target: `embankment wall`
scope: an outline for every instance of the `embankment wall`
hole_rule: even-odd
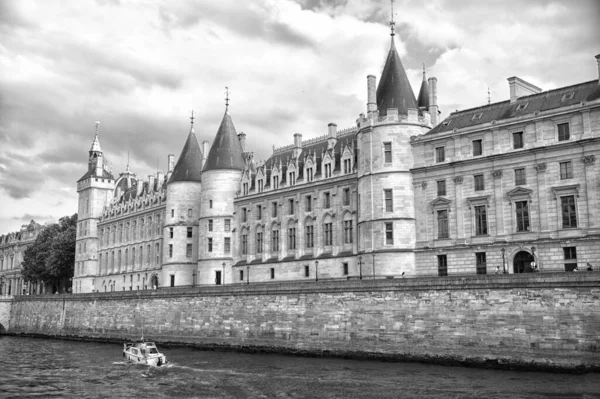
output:
[[[300,283],[178,288],[147,291],[92,294],[14,297],[9,332],[13,334],[26,334],[93,339],[139,338],[142,332],[146,338],[165,343],[179,343],[199,346],[311,354],[463,363],[496,366],[600,370],[600,273],[471,276],[467,277]]]
[[[8,332],[10,321],[10,316],[12,305],[12,297],[2,296],[0,299],[0,335]]]

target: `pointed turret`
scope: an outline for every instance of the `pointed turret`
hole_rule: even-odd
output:
[[[391,45],[377,90],[377,104],[380,116],[387,116],[387,110],[391,108],[398,108],[398,114],[408,115],[408,108],[418,109],[417,102],[403,66],[395,47],[393,30],[392,33]]]
[[[193,115],[192,113],[190,131],[179,158],[175,166],[172,174],[169,180],[169,183],[181,181],[191,181],[200,182],[201,180],[202,162],[202,155],[200,147],[193,128]]]
[[[205,163],[203,171],[222,169],[243,170],[244,166],[242,147],[231,118],[227,111],[225,113]]]
[[[421,109],[428,110],[429,106],[430,106],[429,91],[429,87],[428,82],[426,77],[426,73],[425,64],[423,66],[423,79],[418,97],[417,102],[418,107]]]

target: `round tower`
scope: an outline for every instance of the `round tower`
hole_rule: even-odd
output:
[[[242,147],[231,118],[226,110],[223,118],[205,163],[203,171],[203,189],[201,195],[201,212],[199,224],[199,233],[198,246],[199,250],[198,267],[198,283],[219,285],[231,283],[231,269],[233,258],[233,235],[234,199],[239,187],[242,172],[244,165]]]
[[[202,154],[194,130],[193,124],[194,117],[192,113],[190,131],[179,158],[167,183],[167,195],[164,221],[163,238],[163,253],[162,272],[158,285],[162,287],[169,287],[193,284],[193,276],[196,270],[198,226],[198,219],[200,215],[200,206],[202,159]],[[152,285],[156,285],[156,281],[152,280]]]
[[[366,117],[361,115],[357,137],[358,154],[359,232],[359,252],[362,256],[363,263],[363,273],[376,276],[389,275],[414,274],[415,264],[414,248],[416,239],[414,204],[414,193],[410,169],[414,165],[409,137],[425,133],[430,129],[429,115],[424,109],[420,110],[417,101],[395,47],[393,28],[391,45],[376,93],[377,112],[370,109]],[[375,79],[371,74],[368,78],[368,94],[374,91]]]

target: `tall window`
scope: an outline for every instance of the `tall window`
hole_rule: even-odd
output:
[[[482,140],[480,139],[478,140],[473,140],[472,144],[473,148],[473,156],[477,156],[482,155]]]
[[[515,169],[515,185],[525,185],[526,183],[526,181],[525,168],[517,168],[519,169]]]
[[[343,267],[342,269],[343,275],[348,275],[349,271],[348,263],[344,262],[342,265]]]
[[[486,205],[480,206],[474,206],[475,214],[475,231],[476,235],[488,235],[487,226],[487,222]]]
[[[169,244],[169,257],[172,258],[173,256],[173,244]],[[135,249],[131,250],[133,251],[133,256],[132,254],[134,261],[135,264]]]
[[[209,200],[209,209],[212,209],[213,207],[213,200],[211,200],[213,199]]]
[[[523,132],[516,132],[512,134],[513,138],[513,148],[515,149],[519,149],[523,148]]]
[[[325,240],[324,245],[328,246],[332,245],[333,240],[332,237],[333,232],[332,229],[332,223],[325,223],[324,226],[325,235],[324,238]]]
[[[484,252],[477,252],[476,254],[475,252],[476,258],[476,270],[477,274],[486,274],[487,272],[486,259],[486,253]]]
[[[244,272],[245,271],[241,270],[239,272],[239,279],[240,281],[244,281]]]
[[[441,146],[443,147],[436,147],[435,151],[436,157],[436,161],[437,163],[444,162],[445,160],[445,147]]]
[[[306,169],[307,175],[307,180],[308,182],[312,182],[313,180],[313,170],[312,166]]]
[[[264,185],[264,181],[263,179],[259,179],[258,182],[258,192],[261,193],[263,192]]]
[[[439,255],[437,256],[438,262],[438,276],[446,276],[448,275],[447,270],[447,255]]]
[[[307,195],[305,198],[305,211],[308,212],[312,211],[312,197],[311,195]]]
[[[207,240],[207,244],[208,252],[212,252],[213,250],[213,240],[212,238],[208,238]]]
[[[279,251],[279,230],[273,230],[272,233],[272,251]]]
[[[332,173],[331,163],[328,163],[324,165],[325,169],[325,178],[327,178],[331,177]]]
[[[188,217],[192,217],[192,209],[188,209],[187,213],[188,215]]]
[[[350,189],[348,188],[344,188],[343,191],[343,205],[348,206],[346,205],[350,205]]]
[[[393,212],[393,194],[392,189],[384,189],[384,193],[385,209],[386,212]]]
[[[186,257],[192,257],[192,244],[188,244],[190,243],[186,244]]]
[[[576,247],[563,247],[565,267],[565,271],[573,271],[577,266],[577,258]]]
[[[256,216],[257,220],[261,220],[262,218],[262,208],[260,204],[256,206]]]
[[[570,136],[569,125],[568,123],[562,123],[557,125],[558,131],[558,140],[561,141],[569,140]]]
[[[290,172],[289,175],[289,185],[295,185],[296,177],[296,173],[294,172]]]
[[[193,236],[193,227],[187,227],[187,238],[192,238]],[[211,231],[213,230],[208,230]]]
[[[246,182],[247,183],[243,183],[243,195],[248,195],[249,188],[249,184]]]
[[[305,265],[304,270],[304,276],[306,277],[310,277],[310,267],[307,265]]]
[[[482,175],[475,175],[474,178],[474,189],[475,191],[479,191],[484,190],[484,175],[480,174]]]
[[[562,196],[561,199],[561,204],[562,220],[563,228],[573,228],[577,227],[576,207],[575,202],[575,196]]]
[[[278,189],[279,187],[279,176],[274,176],[273,179],[273,189]]]
[[[528,201],[519,201],[515,203],[516,211],[516,217],[517,231],[520,232],[529,231],[530,227],[529,213],[528,208]]]
[[[244,208],[241,208],[241,210],[242,222],[246,222],[247,220],[247,210],[244,206]]]
[[[305,226],[306,233],[305,231],[306,238],[306,248],[313,248],[314,246],[314,232],[313,227],[312,225],[309,225]]]
[[[288,202],[288,213],[291,215],[295,214],[294,213],[294,199],[289,199]]]
[[[288,230],[288,249],[293,250],[297,249],[296,248],[296,228],[292,227],[291,226]]]
[[[247,234],[243,234],[241,237],[241,247],[242,255],[246,255],[247,253]]]
[[[352,220],[346,220],[343,222],[344,226],[344,244],[348,244],[353,242],[353,225]]]
[[[324,201],[323,205],[325,209],[330,208],[331,205],[330,200],[330,194],[329,192],[325,192],[324,195]]]
[[[224,252],[226,253],[230,253],[231,251],[231,238],[229,237],[225,237],[224,240]]]
[[[442,181],[437,181],[437,195],[440,196],[445,196],[446,194],[446,181],[444,180],[440,180]]]
[[[571,160],[566,162],[562,162],[559,164],[560,168],[560,178],[563,179],[569,179],[573,177],[572,173],[572,164]]]
[[[274,268],[270,268],[270,278],[273,279],[275,278],[275,270]]]
[[[256,239],[256,252],[258,253],[262,253],[263,251],[263,232],[257,232]]]
[[[344,174],[348,174],[351,173],[351,160],[349,159],[344,159],[343,163],[344,165]]]
[[[213,219],[208,219],[208,231],[211,232],[213,231]]]
[[[277,202],[272,202],[272,217],[277,217]]]
[[[171,227],[169,229],[169,237],[172,238],[174,237],[174,229],[175,228]],[[135,235],[134,233],[134,237],[135,239]]]
[[[448,219],[448,210],[438,210],[437,213],[438,234],[438,238],[448,238],[449,236]]]
[[[230,219],[225,219],[224,224],[224,231],[228,232],[229,231],[231,230],[231,224]]]
[[[386,245],[393,245],[394,241],[393,232],[393,223],[391,222],[386,222],[385,225],[385,239]]]
[[[383,143],[384,147],[384,162],[387,163],[391,163],[392,161],[392,146],[391,142],[385,142],[387,143]]]

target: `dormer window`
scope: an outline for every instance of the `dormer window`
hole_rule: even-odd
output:
[[[289,185],[295,185],[296,179],[296,175],[295,171],[289,173]]]
[[[312,182],[313,180],[313,171],[312,167],[308,167],[306,171],[307,173],[307,180],[308,182]]]
[[[325,174],[325,178],[328,178],[332,176],[332,167],[331,163],[328,163],[324,165]]]
[[[258,192],[261,193],[263,192],[264,186],[264,181],[261,177],[261,179],[257,180],[257,184]]]
[[[453,119],[450,119],[446,120],[442,122],[442,126],[449,126],[451,124],[452,120]]]
[[[348,174],[351,173],[351,159],[345,159],[343,160],[344,170],[344,174]]]
[[[278,189],[279,187],[279,176],[274,176],[273,179],[273,189]]]
[[[565,94],[562,96],[561,102],[564,102],[573,99],[574,95],[574,92],[570,92]]]
[[[478,113],[474,114],[471,120],[477,120],[481,119],[481,118],[483,114],[483,112]]]
[[[248,190],[249,186],[247,182],[245,183],[243,183],[243,195],[248,195]]]

